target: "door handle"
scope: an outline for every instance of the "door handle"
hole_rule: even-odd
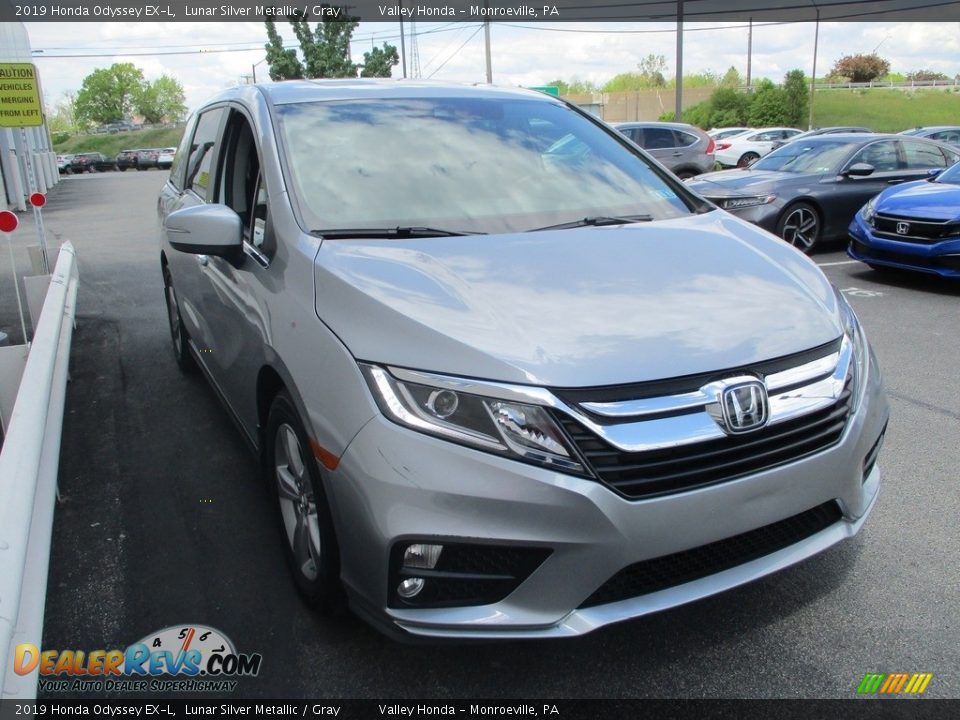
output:
[[[198,262],[201,266],[205,267],[209,264],[209,259],[207,255],[198,254],[196,257]]]
[[[904,180],[902,179],[889,179],[891,180],[887,180],[887,184],[898,184],[904,182]]]

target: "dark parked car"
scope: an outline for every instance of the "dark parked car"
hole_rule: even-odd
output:
[[[848,225],[856,212],[868,200],[892,184],[926,178],[932,169],[943,169],[960,159],[960,151],[942,143],[899,135],[859,134],[837,134],[816,136],[789,143],[749,167],[707,174],[689,183],[690,187],[719,206],[774,233],[808,254],[821,239],[845,237]]]
[[[109,158],[103,154],[98,152],[92,153],[85,153],[74,155],[71,161],[66,165],[65,170],[66,174],[89,172],[100,172],[114,170],[117,168],[116,161]]]
[[[815,136],[822,135],[850,133],[873,133],[873,130],[865,127],[843,126],[836,126],[832,127],[818,128],[793,136],[792,138],[783,139],[775,141],[773,145],[774,150],[790,142]]]
[[[135,169],[138,167],[137,160],[139,150],[124,150],[119,153],[116,158],[117,170],[124,171],[131,168]]]
[[[849,228],[851,242],[848,251],[850,257],[862,261],[875,268],[891,267],[937,274],[945,277],[960,278],[960,164],[956,164],[935,177],[886,189],[868,202],[857,214]]]
[[[707,133],[689,124],[660,122],[629,122],[614,124],[615,128],[645,150],[680,178],[685,179],[713,170],[715,162],[714,154],[715,142]]]

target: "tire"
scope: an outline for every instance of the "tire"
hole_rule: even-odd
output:
[[[689,169],[684,169],[675,173],[680,180],[684,180],[689,179],[695,177],[697,173]]]
[[[277,395],[270,408],[265,438],[265,473],[275,495],[283,547],[294,582],[307,603],[323,614],[334,614],[343,610],[346,605],[339,574],[339,554],[332,519],[318,464],[309,451],[309,445],[302,421],[286,390]]]
[[[127,171],[127,167],[119,167],[118,165],[118,171],[123,172]]]
[[[746,167],[759,158],[758,154],[754,152],[748,152],[741,156],[737,163],[737,167]]]
[[[815,248],[820,239],[821,229],[821,221],[818,211],[811,204],[800,202],[789,206],[781,216],[777,224],[777,235],[806,254],[810,254]]]
[[[196,369],[196,362],[189,349],[189,336],[182,323],[177,296],[168,270],[163,270],[165,298],[168,320],[175,360],[181,371],[185,373],[193,373]]]

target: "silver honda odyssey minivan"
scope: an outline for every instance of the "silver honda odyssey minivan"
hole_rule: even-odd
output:
[[[617,132],[561,100],[528,90],[352,79],[251,85],[225,91],[191,117],[159,201],[160,260],[175,358],[184,370],[202,370],[238,423],[275,491],[275,512],[294,582],[321,612],[348,607],[392,635],[492,639],[571,636],[717,593],[798,562],[858,532],[876,500],[881,476],[877,461],[889,413],[876,361],[853,310],[808,258],[773,236],[709,204]]]

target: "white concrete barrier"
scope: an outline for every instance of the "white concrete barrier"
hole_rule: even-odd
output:
[[[42,630],[66,387],[78,281],[75,253],[71,243],[65,243],[61,248],[22,376],[19,389],[0,455],[0,678],[2,699],[34,699],[37,691],[37,671],[19,676],[14,669],[15,646],[26,642],[41,647]]]

